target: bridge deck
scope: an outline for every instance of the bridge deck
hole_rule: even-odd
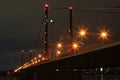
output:
[[[115,42],[113,41],[112,43],[110,42],[98,44],[86,47],[85,48],[81,48],[81,51],[78,52],[80,53],[69,55],[70,56],[62,55],[61,58],[54,58],[45,62],[43,62],[39,64],[37,64],[26,69],[24,70],[48,70],[60,68],[88,68],[103,67],[109,67],[109,66],[111,67],[118,66],[119,68],[120,64],[120,49],[119,51],[120,47],[120,41],[115,41]],[[107,44],[105,45],[103,47],[103,44]]]

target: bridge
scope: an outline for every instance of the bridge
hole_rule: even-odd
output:
[[[78,53],[69,55],[62,55],[53,59],[47,60],[40,63],[37,63],[29,67],[25,67],[21,70],[16,73],[23,76],[24,74],[27,78],[31,78],[30,74],[31,74],[33,79],[33,75],[40,76],[40,78],[45,79],[54,79],[56,77],[63,77],[63,79],[68,79],[72,80],[72,78],[76,79],[77,80],[78,78],[82,80],[82,75],[85,74],[94,74],[99,73],[97,74],[105,73],[107,69],[111,69],[118,68],[120,67],[120,50],[120,40],[116,41],[111,41],[102,43],[89,46],[85,47],[86,48],[81,48],[81,49]],[[100,68],[101,70],[103,67],[104,71],[102,72],[100,72]],[[93,71],[91,71],[90,73],[89,69],[92,69]],[[99,70],[95,71],[94,70],[94,69],[98,69]],[[108,70],[108,74],[110,71],[112,70]],[[118,70],[117,73],[120,73]],[[29,75],[30,76],[27,76],[25,75]],[[72,77],[69,76],[73,75],[72,76]],[[83,71],[86,70],[88,71]],[[112,72],[115,73],[117,72]]]
[[[64,48],[67,48],[69,50],[64,49],[64,54],[61,54],[61,51],[62,43],[58,43],[57,48],[57,54],[52,56],[49,52],[48,47],[48,6],[49,5],[45,4],[45,29],[44,34],[45,32],[44,49],[45,51],[44,55],[39,54],[38,56],[31,59],[31,54],[30,57],[30,61],[27,62],[23,64],[23,59],[22,61],[22,65],[16,69],[14,71],[16,76],[20,78],[22,78],[22,80],[26,79],[31,80],[38,80],[42,79],[44,80],[48,79],[66,80],[83,80],[84,76],[95,75],[93,78],[92,76],[92,80],[96,76],[100,76],[95,80],[103,80],[103,74],[108,74],[106,75],[112,74],[112,75],[116,74],[120,74],[120,49],[120,39],[118,38],[112,39],[108,39],[108,31],[104,30],[106,29],[100,31],[100,33],[98,34],[103,41],[98,43],[93,44],[86,46],[84,43],[80,42],[79,41],[79,46],[76,41],[74,42],[73,34],[72,13],[72,8],[70,5],[69,10],[70,23],[69,32],[69,38],[68,43],[69,45]],[[87,33],[87,29],[81,29],[80,32],[80,36],[82,37],[86,37]],[[23,57],[24,49],[23,51],[22,49],[22,59]],[[117,79],[120,79],[119,75],[117,75],[115,76],[119,78]],[[80,44],[83,47],[79,47]],[[86,79],[84,80],[90,80],[88,79],[90,78]],[[29,52],[32,53],[32,50]]]

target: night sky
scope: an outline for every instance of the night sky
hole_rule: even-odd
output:
[[[66,16],[69,14],[67,9],[69,5],[71,5],[77,10],[73,10],[73,17],[74,15],[73,22],[74,30],[75,30],[81,25],[83,25],[87,27],[91,32],[95,32],[100,26],[105,26],[105,27],[110,29],[112,36],[120,35],[120,9],[114,10],[92,10],[92,11],[88,9],[89,10],[79,10],[82,8],[120,8],[120,0],[46,0],[4,0],[0,1],[0,70],[9,69],[14,68],[20,65],[20,61],[21,57],[20,52],[23,48],[24,49],[26,50],[25,54],[27,59],[29,57],[28,54],[29,49],[34,48],[38,35],[41,27],[42,30],[43,26],[41,26],[43,20],[44,8],[45,7],[43,7],[46,2],[49,4],[49,18],[53,19],[54,21],[54,29],[59,30],[64,28],[67,29],[63,24],[64,24]],[[54,36],[55,40],[59,39],[56,34],[56,36]],[[51,32],[52,29],[48,30]],[[67,20],[66,23],[68,22]],[[60,33],[63,34],[65,33]]]

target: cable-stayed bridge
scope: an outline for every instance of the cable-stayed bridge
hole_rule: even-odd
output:
[[[102,41],[98,43],[93,44],[86,46],[87,45],[83,43],[85,42],[75,40],[74,38],[73,27],[72,7],[70,5],[69,10],[69,28],[67,32],[68,36],[67,37],[68,39],[65,47],[62,50],[63,46],[63,42],[59,41],[58,41],[55,49],[52,49],[53,46],[51,41],[51,45],[49,45],[49,41],[48,36],[49,36],[48,31],[48,24],[49,20],[48,16],[48,6],[49,5],[45,4],[44,23],[44,28],[45,26],[44,33],[44,47],[44,56],[43,54],[39,54],[35,57],[32,60],[31,56],[32,50],[30,50],[30,59],[28,62],[24,63],[23,62],[23,56],[24,50],[21,51],[22,55],[22,65],[16,69],[15,70],[15,75],[25,79],[37,80],[42,79],[44,80],[49,79],[56,79],[58,78],[63,79],[67,79],[71,80],[79,78],[81,80],[82,80],[83,76],[86,75],[96,74],[101,78],[100,80],[104,79],[103,78],[103,74],[116,74],[114,73],[120,74],[119,68],[120,66],[120,43],[120,38],[109,39],[109,31],[108,31],[105,29],[99,30],[101,31],[97,34]],[[85,28],[81,28],[79,34],[80,37],[83,38],[87,38],[85,37],[89,34]],[[53,20],[50,20],[53,24],[54,23]],[[70,74],[70,72],[74,72],[73,73]],[[73,75],[71,76],[70,76],[71,74]]]
[[[82,78],[82,75],[89,74],[100,74],[111,74],[113,75],[118,74],[120,73],[119,69],[120,65],[120,47],[120,40],[116,41],[106,42],[105,43],[97,44],[86,47],[81,49],[82,50],[76,53],[77,54],[65,55],[61,55],[60,57],[52,58],[54,59],[44,61],[40,63],[39,62],[34,64],[28,67],[24,67],[30,64],[23,65],[21,70],[16,73],[20,76],[26,75],[23,77],[26,78],[33,78],[33,75],[36,75],[39,79],[39,77],[43,79],[52,79],[55,77],[53,76],[63,77],[62,79],[67,76],[66,80],[67,79],[68,79],[72,80],[70,76],[72,76],[74,78]],[[114,68],[118,68],[118,70],[114,70]],[[113,68],[113,72],[112,70]],[[46,76],[47,74],[47,78]],[[68,76],[69,74],[69,78]],[[60,74],[61,73],[63,74]]]

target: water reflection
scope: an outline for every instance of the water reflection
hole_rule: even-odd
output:
[[[16,74],[14,74],[18,76],[8,75],[0,76],[0,80],[120,80],[120,67],[117,68],[98,68],[90,69],[86,69],[72,68],[74,69],[65,68],[61,69],[63,68],[56,68],[48,70],[50,69],[47,70],[49,71],[36,71],[34,72],[30,71],[29,73],[23,72],[25,73]]]

